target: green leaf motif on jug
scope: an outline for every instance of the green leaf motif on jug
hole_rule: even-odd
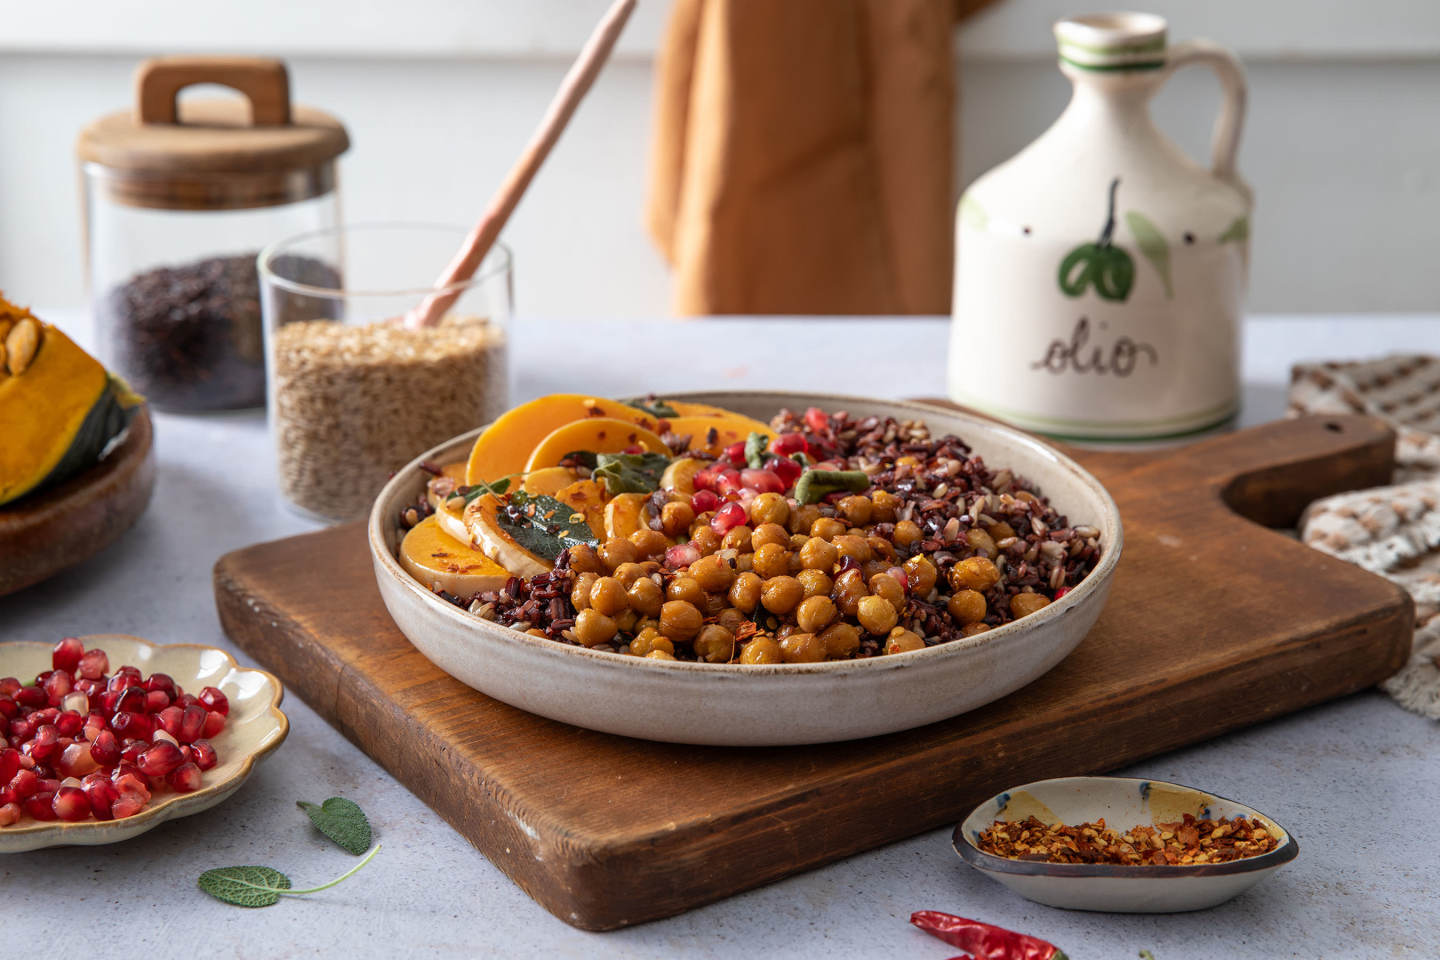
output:
[[[1115,207],[1119,178],[1115,178],[1110,185],[1106,222],[1096,242],[1083,244],[1070,252],[1061,262],[1058,277],[1059,289],[1069,297],[1080,297],[1092,284],[1097,295],[1106,300],[1121,302],[1127,299],[1133,285],[1135,269],[1133,260],[1129,253],[1112,242],[1115,224]]]
[[[1249,239],[1249,225],[1248,216],[1243,215],[1236,218],[1224,232],[1220,234],[1217,242],[1221,244],[1234,242],[1243,243]]]
[[[984,231],[988,225],[988,216],[985,211],[970,194],[966,192],[960,200],[960,218],[964,224],[977,231]]]
[[[1171,277],[1169,248],[1166,240],[1157,227],[1146,217],[1137,211],[1130,211],[1125,214],[1125,222],[1133,236],[1140,251],[1159,273],[1165,289],[1167,299],[1173,299],[1174,293]]]

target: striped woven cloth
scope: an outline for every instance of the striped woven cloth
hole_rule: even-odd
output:
[[[1363,413],[1388,421],[1397,431],[1397,469],[1393,485],[1331,496],[1311,504],[1300,521],[1300,538],[1311,546],[1389,578],[1409,592],[1415,600],[1417,616],[1415,643],[1409,663],[1381,686],[1405,707],[1440,720],[1440,356],[1393,356],[1375,360],[1298,365],[1293,368],[1289,397],[1289,414]]]

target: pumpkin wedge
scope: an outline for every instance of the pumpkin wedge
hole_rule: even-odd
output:
[[[494,494],[486,494],[477,498],[465,507],[463,515],[465,528],[469,532],[471,542],[488,557],[517,577],[527,578],[548,572],[553,567],[546,559],[528,550],[515,540],[499,523],[497,516],[502,504]]]
[[[555,466],[542,468],[525,475],[520,488],[528,494],[536,496],[540,495],[555,496],[557,492],[583,478],[582,471],[572,468]]]
[[[660,487],[665,490],[689,496],[695,492],[694,476],[714,462],[688,457],[681,457],[673,460],[663,473],[660,482]]]
[[[596,453],[619,453],[631,447],[638,446],[650,452],[669,454],[668,449],[658,435],[651,430],[626,420],[604,417],[594,417],[568,423],[551,432],[535,445],[524,468],[526,472],[559,464],[566,454],[580,451],[588,451]]]
[[[578,394],[551,394],[515,407],[498,418],[477,438],[468,459],[466,482],[472,484],[482,480],[493,481],[524,470],[538,439],[573,421],[597,418],[617,419],[653,431],[656,425],[654,417],[617,401]]]
[[[451,537],[439,524],[435,515],[426,518],[406,533],[399,550],[399,560],[406,570],[422,584],[433,590],[437,588],[461,597],[468,597],[478,593],[501,590],[510,576],[509,572],[484,554]]]
[[[603,528],[605,537],[627,539],[634,533],[643,528],[648,529],[644,508],[649,495],[638,493],[622,493],[609,500],[604,506]]]

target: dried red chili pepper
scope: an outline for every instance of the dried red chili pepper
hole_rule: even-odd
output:
[[[1034,937],[976,921],[937,911],[914,912],[910,919],[912,924],[936,937],[973,955],[973,960],[1067,960],[1066,955],[1052,944]]]

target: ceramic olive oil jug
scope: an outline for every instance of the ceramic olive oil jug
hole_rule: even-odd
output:
[[[962,196],[957,215],[957,258],[948,386],[952,400],[1034,431],[1076,440],[1155,440],[1204,431],[1232,419],[1239,407],[1239,324],[1247,272],[1251,192],[1235,171],[1235,160],[1245,105],[1244,73],[1232,54],[1202,42],[1167,45],[1165,20],[1146,13],[1111,13],[1072,17],[1056,24],[1060,69],[1073,83],[1073,98],[1057,122],[1018,155],[977,179]],[[1209,65],[1219,77],[1224,95],[1208,170],[1190,159],[1152,124],[1148,103],[1174,70],[1193,63]]]

